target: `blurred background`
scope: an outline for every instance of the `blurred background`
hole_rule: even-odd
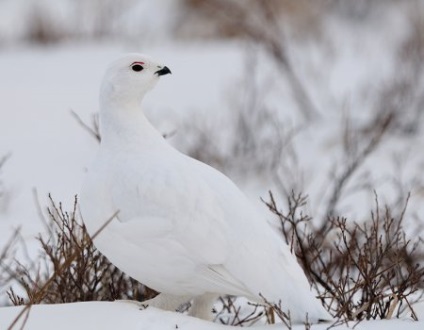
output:
[[[40,213],[44,212],[49,193],[66,208],[71,205],[98,145],[89,130],[95,130],[98,90],[102,75],[109,62],[125,52],[142,52],[159,59],[172,70],[145,100],[144,110],[155,125],[177,148],[221,170],[233,179],[252,200],[265,210],[260,198],[267,199],[270,189],[281,202],[293,191],[308,195],[307,210],[317,224],[323,224],[329,216],[343,216],[357,222],[369,215],[378,194],[379,203],[402,213],[407,196],[411,194],[407,210],[410,232],[419,233],[424,203],[424,135],[423,130],[424,96],[423,71],[424,49],[424,0],[376,0],[155,0],[0,0],[0,249],[15,228],[20,227],[22,236],[28,240],[41,230]]]

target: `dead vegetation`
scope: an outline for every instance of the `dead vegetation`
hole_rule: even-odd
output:
[[[7,283],[10,287],[7,293],[11,303],[15,305],[26,305],[27,309],[22,310],[21,317],[28,311],[31,305],[45,303],[49,304],[82,301],[112,301],[118,299],[125,299],[141,301],[153,297],[156,293],[123,273],[109,262],[94,246],[84,226],[79,219],[78,214],[76,197],[73,209],[69,212],[63,210],[61,203],[57,204],[50,198],[51,205],[47,209],[49,219],[45,221],[47,235],[40,235],[38,239],[41,249],[41,254],[35,262],[23,263],[16,260],[12,262],[7,257],[8,249],[5,250],[0,261],[1,274],[7,274],[9,279],[0,284],[4,285]],[[12,242],[6,246],[12,247]],[[15,292],[25,292],[19,295]],[[9,260],[7,264],[3,260]]]
[[[297,18],[296,22],[310,23],[314,26],[313,32],[319,30],[319,21],[313,21],[317,24],[312,24],[311,17],[317,17],[312,11],[317,10],[317,6],[306,6],[306,1],[301,1],[294,3],[290,1],[277,2],[268,0],[264,1],[239,1],[235,0],[227,1],[218,0],[206,1],[187,0],[187,6],[195,11],[196,15],[190,15],[204,24],[212,21],[211,25],[219,31],[212,32],[220,36],[231,35],[248,40],[254,44],[261,46],[275,64],[275,68],[288,82],[299,110],[307,122],[317,117],[319,113],[305,85],[300,78],[294,67],[289,55],[285,27],[290,24],[282,24],[286,18],[293,17]],[[184,11],[189,15],[191,11]]]
[[[190,37],[209,35],[222,38],[234,38],[245,41],[246,53],[245,67],[236,88],[232,92],[235,96],[227,103],[228,111],[232,115],[227,118],[207,121],[190,116],[183,128],[185,137],[176,135],[180,146],[186,153],[221,170],[233,177],[240,176],[272,177],[281,193],[288,196],[292,190],[307,191],[307,175],[315,170],[301,165],[302,153],[292,142],[313,124],[326,119],[327,112],[332,112],[322,100],[332,98],[330,90],[317,87],[322,83],[310,73],[324,71],[316,75],[324,78],[332,68],[331,61],[337,61],[337,55],[334,50],[338,43],[324,23],[334,15],[351,16],[353,24],[372,21],[373,13],[382,10],[382,2],[353,4],[337,1],[317,1],[313,4],[308,1],[261,1],[219,0],[207,1],[185,0],[185,20],[192,23],[183,26],[195,26],[199,28],[187,32]],[[363,166],[379,148],[385,145],[388,136],[401,132],[416,135],[419,131],[422,123],[423,95],[422,71],[424,36],[422,11],[418,5],[402,7],[403,15],[410,15],[411,26],[399,44],[393,49],[388,49],[388,57],[393,57],[393,71],[386,77],[371,77],[355,88],[357,93],[369,94],[360,105],[346,110],[344,100],[339,100],[332,115],[343,113],[342,125],[346,125],[346,130],[334,138],[343,140],[342,159],[337,159],[329,171],[331,188],[326,190],[322,203],[327,205],[323,216],[338,214],[339,198],[359,192],[371,193],[376,184],[371,177],[361,181],[359,175],[366,175]],[[317,52],[323,56],[317,64],[310,59],[299,60],[295,56],[309,51]],[[258,78],[265,70],[262,54],[273,69],[272,74],[258,84]],[[264,100],[274,95],[286,100],[279,106],[275,101],[272,106]],[[313,48],[302,48],[302,42],[309,37],[315,41]],[[303,37],[293,35],[290,31],[302,26]],[[299,115],[293,120],[287,107],[294,108]],[[335,157],[329,151],[326,157]],[[317,90],[324,96],[317,97]],[[404,192],[412,189],[401,187]],[[310,71],[300,69],[308,66]],[[287,87],[288,91],[283,90],[282,84]]]
[[[396,51],[396,56],[394,67],[396,68],[394,74],[390,77],[389,81],[385,82],[375,101],[375,106],[376,112],[381,113],[390,114],[394,116],[394,120],[392,130],[398,134],[414,136],[419,132],[423,117],[424,109],[424,86],[423,74],[424,72],[422,64],[424,60],[424,19],[421,6],[417,1],[416,6],[412,6],[409,12],[409,16],[410,26],[407,35],[401,43]],[[372,130],[372,127],[367,128]]]
[[[292,193],[285,206],[285,211],[281,210],[271,193],[267,205],[280,221],[282,235],[297,257],[323,304],[339,322],[394,318],[406,313],[416,320],[413,305],[423,287],[424,275],[422,241],[420,237],[409,238],[404,229],[406,202],[402,214],[393,215],[389,208],[380,206],[376,194],[375,207],[368,219],[359,224],[340,217],[328,217],[329,228],[324,232],[313,226],[312,218],[303,212],[308,198],[300,194]],[[9,250],[5,249],[0,256],[1,275],[7,274],[7,278],[0,278],[1,286],[10,285],[7,294],[12,304],[29,306],[33,304],[126,299],[142,301],[157,294],[122,273],[97,251],[78,217],[76,198],[72,211],[68,212],[52,200],[48,210],[49,218],[47,230],[49,234],[38,238],[42,253],[37,261],[29,266],[8,257]],[[265,296],[263,305],[243,303],[244,307],[232,297],[222,297],[221,309],[216,311],[216,322],[237,326],[250,325],[260,322],[274,323],[276,318],[283,322],[291,329],[290,316],[277,305],[269,303]],[[8,244],[9,249],[16,241],[16,236]]]
[[[324,232],[314,227],[309,216],[303,210],[307,200],[305,196],[293,193],[288,199],[285,212],[280,210],[271,192],[266,205],[279,218],[284,238],[298,258],[315,289],[320,293],[320,298],[329,311],[337,318],[343,321],[353,320],[386,319],[399,316],[406,311],[416,320],[412,304],[418,297],[419,290],[423,288],[424,274],[422,241],[420,237],[408,237],[404,230],[405,214],[408,200],[405,201],[403,212],[395,216],[388,207],[381,207],[375,194],[375,208],[368,219],[360,223],[350,221],[341,217],[328,217],[328,229]]]
[[[423,107],[422,68],[424,43],[422,18],[417,11],[412,14],[410,34],[398,48],[396,71],[374,95],[370,118],[358,127],[351,125],[355,118],[347,116],[340,138],[342,142],[342,162],[334,164],[324,215],[318,215],[321,225],[314,222],[307,210],[307,198],[290,190],[296,182],[293,172],[297,166],[289,166],[290,158],[295,165],[298,152],[290,142],[301,128],[287,129],[275,115],[280,109],[271,108],[264,102],[267,86],[256,86],[248,80],[257,75],[256,58],[250,56],[241,88],[248,97],[237,101],[231,121],[225,123],[235,143],[225,141],[228,150],[221,149],[220,129],[195,127],[196,143],[188,146],[188,153],[201,160],[229,172],[229,162],[238,171],[257,175],[262,172],[285,172],[285,177],[276,176],[287,199],[284,203],[277,201],[271,193],[265,203],[280,221],[282,234],[298,258],[323,304],[340,322],[399,317],[403,312],[416,320],[413,305],[423,287],[424,277],[422,240],[420,236],[409,237],[405,230],[405,223],[414,223],[405,213],[408,201],[404,188],[398,190],[402,208],[380,205],[379,198],[375,195],[374,208],[366,219],[360,222],[344,217],[339,205],[346,197],[348,191],[374,189],[373,181],[360,181],[357,176],[362,166],[385,141],[390,132],[412,136],[421,129]],[[94,247],[78,217],[76,200],[72,210],[68,213],[52,200],[49,207],[48,236],[39,237],[42,254],[36,263],[25,264],[13,261],[13,248],[19,239],[17,233],[0,255],[0,294],[6,286],[13,285],[7,292],[12,304],[60,303],[78,301],[128,299],[142,300],[156,294],[113,267]],[[276,63],[277,75],[285,77],[291,87],[294,98],[305,122],[315,120],[319,113],[307,87],[293,65],[284,25],[276,16],[290,17],[274,1],[250,2],[252,6],[243,6],[240,1],[186,1],[200,14],[197,19],[214,18],[213,26],[229,37],[241,37],[260,47]],[[250,310],[244,311],[233,297],[222,297],[222,308],[216,312],[216,322],[239,326],[265,321],[271,323],[276,315],[290,328],[290,318],[278,306],[267,303],[264,296],[264,306],[252,304]],[[305,1],[300,1],[288,9],[304,14],[294,15],[307,33],[311,16],[317,21],[312,26],[319,27],[319,17],[308,9],[302,12]],[[85,125],[74,112],[75,119],[96,139],[100,140],[97,120],[93,117],[92,125]],[[367,11],[350,8],[362,17]],[[46,38],[36,30],[39,35],[33,38]],[[0,182],[0,200],[3,189]]]

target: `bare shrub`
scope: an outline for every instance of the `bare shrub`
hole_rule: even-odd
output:
[[[226,33],[248,40],[261,47],[275,64],[275,69],[288,82],[297,106],[306,121],[310,121],[318,116],[318,112],[309,92],[297,73],[288,52],[286,33],[285,29],[290,24],[281,24],[286,22],[283,18],[294,17],[299,18],[298,22],[308,23],[315,27],[307,31],[319,31],[319,20],[312,24],[312,19],[300,19],[306,17],[318,7],[314,5],[312,6],[306,1],[299,1],[294,4],[292,0],[279,2],[267,0],[262,1],[216,0],[206,1],[186,0],[187,6],[196,12],[202,23],[214,20],[213,26],[219,29],[221,36]],[[317,15],[310,15],[317,18]],[[292,30],[300,30],[295,28]]]
[[[362,223],[350,222],[343,217],[327,218],[331,228],[324,233],[312,225],[311,218],[302,211],[307,199],[302,195],[293,193],[287,201],[287,212],[282,212],[278,207],[271,192],[270,199],[266,203],[270,210],[279,217],[284,238],[296,255],[324,304],[340,320],[356,320],[398,317],[404,310],[409,310],[413,318],[417,319],[411,303],[424,282],[424,267],[420,264],[423,260],[422,239],[418,237],[408,238],[403,227],[407,201],[402,213],[398,216],[394,216],[388,207],[381,208],[375,195],[375,208],[371,213],[370,218]]]
[[[312,225],[311,218],[303,211],[307,198],[293,193],[287,201],[287,212],[280,211],[272,193],[266,204],[279,219],[283,236],[300,262],[326,308],[342,321],[397,317],[406,310],[416,319],[412,304],[424,280],[424,269],[420,264],[424,257],[421,238],[408,239],[403,227],[406,206],[401,214],[394,216],[388,207],[381,208],[375,196],[375,207],[368,220],[362,223],[350,223],[342,217],[329,218],[330,230],[323,232]],[[27,309],[33,304],[101,300],[130,299],[139,301],[152,297],[156,293],[122,273],[94,248],[84,226],[78,220],[76,198],[72,210],[67,212],[52,199],[48,211],[49,217],[47,238],[39,236],[42,252],[39,260],[29,268],[17,262],[5,262],[9,249],[0,254],[1,274],[8,274],[7,280],[14,279],[27,296],[19,296],[13,287],[7,292],[11,302],[16,305],[27,304]],[[276,317],[291,329],[290,315],[285,313],[278,304],[271,304],[263,296],[264,304],[249,304],[250,309],[242,308],[232,297],[220,298],[221,309],[216,312],[216,321],[225,324],[241,326],[260,322],[274,323]],[[5,285],[5,280],[0,276],[0,284]],[[305,329],[310,324],[306,318]]]
[[[281,164],[283,153],[288,153],[287,148],[296,130],[287,128],[278,116],[278,110],[264,102],[267,96],[268,86],[261,85],[257,82],[260,69],[258,56],[253,49],[246,61],[245,74],[237,84],[237,93],[229,101],[229,110],[221,116],[216,116],[210,120],[206,120],[202,117],[190,114],[190,121],[187,121],[184,131],[184,136],[177,135],[179,144],[183,146],[184,151],[192,157],[202,161],[221,170],[226,173],[237,173],[237,175],[251,175],[258,176],[275,171]]]
[[[19,229],[17,229],[12,235],[5,245],[0,248],[0,303],[4,303],[3,295],[6,290],[7,285],[11,283],[13,276],[9,272],[3,270],[9,270],[12,266],[15,255],[15,250],[17,243],[19,240]]]
[[[260,7],[264,8],[272,6],[273,14],[288,27],[299,37],[306,37],[312,34],[315,36],[320,32],[321,15],[318,13],[326,8],[322,6],[322,1],[315,1],[312,3],[307,0],[301,0],[294,2],[289,0],[271,1],[268,0],[258,3],[253,0],[233,0],[220,2],[216,1],[210,1],[210,4],[206,4],[201,0],[182,0],[181,22],[187,23],[178,25],[177,32],[184,37],[192,37],[239,38],[245,36],[244,26],[235,24],[228,19],[233,12],[222,13],[221,15],[209,15],[207,11],[207,5],[211,9],[214,5],[216,7],[228,4],[227,8],[239,9],[240,19],[246,20],[257,11]]]
[[[266,311],[265,306],[244,301],[244,300],[240,303],[236,297],[228,296],[224,297],[220,297],[218,303],[219,307],[216,313],[214,322],[218,322],[222,324],[234,326],[251,326],[258,323],[263,323],[267,320],[266,317]]]
[[[265,297],[260,294],[263,303],[254,303],[247,301],[243,298],[234,297],[232,296],[220,297],[217,305],[219,306],[216,312],[214,322],[218,322],[225,325],[245,327],[246,326],[250,327],[259,324],[274,324],[279,321],[285,325],[287,329],[292,329],[292,324],[290,314],[290,312],[283,311],[281,307],[281,302],[277,303],[271,303]],[[309,322],[306,316],[304,324],[305,326],[309,326]]]
[[[56,43],[64,39],[67,33],[65,32],[64,27],[60,25],[58,21],[51,12],[38,3],[32,3],[31,8],[28,12],[27,16],[27,22],[28,26],[27,31],[27,37],[28,41],[40,44],[47,44]]]
[[[415,6],[411,6],[409,14],[410,29],[404,39],[396,50],[396,58],[394,66],[396,68],[376,97],[374,109],[378,113],[390,113],[394,118],[394,124],[391,130],[405,135],[409,135],[418,133],[422,124],[424,109],[424,72],[422,64],[424,60],[424,17],[422,4],[416,3]],[[372,122],[368,129],[372,130]]]
[[[326,216],[333,217],[336,215],[336,208],[339,201],[343,197],[343,193],[347,186],[349,181],[362,165],[377,148],[381,143],[386,133],[389,129],[394,117],[393,113],[377,113],[376,118],[371,119],[373,123],[372,127],[373,129],[366,133],[353,128],[347,122],[343,131],[343,148],[344,164],[339,168],[333,168],[334,175],[330,195],[325,213]],[[329,227],[329,221],[324,221],[320,231],[325,232]]]
[[[10,8],[6,6],[3,10],[7,8],[10,12],[10,16],[19,20],[19,27],[15,29],[12,21],[2,33],[5,37],[0,42],[8,41],[15,42],[28,42],[43,45],[47,45],[72,40],[98,40],[106,37],[113,38],[118,35],[122,38],[130,39],[139,38],[142,34],[145,38],[148,24],[143,19],[147,16],[141,11],[139,1],[129,0],[116,1],[112,0],[63,0],[59,2],[50,0],[26,1],[25,5]],[[15,30],[10,32],[6,30]]]
[[[70,213],[63,210],[61,203],[56,204],[50,196],[51,205],[48,209],[49,218],[47,230],[49,234],[47,238],[41,235],[38,239],[42,248],[38,263],[29,268],[25,265],[17,263],[8,267],[7,271],[26,293],[26,297],[18,297],[12,288],[8,292],[11,302],[16,304],[60,303],[82,301],[100,301],[104,300],[111,301],[118,299],[144,300],[153,297],[156,293],[123,273],[109,262],[94,246],[84,226],[78,218],[77,205],[77,199],[75,198],[74,206]]]

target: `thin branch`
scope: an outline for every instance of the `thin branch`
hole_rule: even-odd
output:
[[[45,293],[50,286],[55,281],[57,277],[61,276],[64,270],[69,268],[73,261],[76,260],[80,253],[80,250],[76,250],[68,259],[55,270],[53,274],[44,284],[38,291],[35,296],[30,303],[27,304],[15,318],[7,329],[12,330],[19,320],[19,319],[25,315],[25,313],[29,313],[29,311],[33,304],[39,303],[43,298]],[[106,226],[110,224],[111,221],[115,219],[119,212],[120,211],[116,211],[92,236],[93,241],[103,230]]]
[[[71,114],[73,117],[82,128],[89,133],[92,137],[96,139],[97,143],[101,141],[101,137],[99,132],[99,128],[96,120],[93,120],[93,125],[94,127],[87,125],[75,111],[71,110]]]
[[[379,121],[379,125],[375,126],[376,131],[367,144],[346,167],[343,172],[339,175],[334,184],[334,187],[327,206],[326,216],[332,218],[335,214],[335,209],[345,187],[348,181],[372,152],[376,150],[382,140],[382,138],[387,131],[389,126],[394,116],[390,114],[383,116]],[[327,221],[324,221],[320,231],[324,235],[330,229]]]

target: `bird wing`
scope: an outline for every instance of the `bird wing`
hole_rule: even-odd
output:
[[[112,176],[120,182],[111,183],[115,187],[112,198],[114,208],[120,210],[119,221],[116,231],[127,246],[123,251],[133,253],[133,257],[127,259],[135,260],[139,263],[149,264],[150,269],[136,276],[142,267],[133,267],[133,276],[141,280],[145,278],[149,280],[146,284],[160,291],[183,295],[191,294],[195,295],[210,292],[238,295],[258,298],[260,293],[269,300],[277,303],[282,300],[284,309],[290,309],[293,316],[297,315],[301,320],[307,311],[311,317],[324,315],[322,307],[312,295],[306,277],[280,236],[270,227],[230,179],[209,166],[182,155],[174,157],[149,157],[149,162],[140,162],[139,166],[133,161],[128,161],[124,171]],[[117,263],[123,257],[115,257]],[[130,262],[126,262],[124,266],[129,267]]]
[[[150,161],[148,168],[129,170],[116,177],[122,182],[114,185],[113,200],[116,209],[122,210],[117,217],[121,223],[119,227],[120,235],[128,242],[133,242],[134,246],[154,244],[160,249],[169,246],[168,256],[164,260],[178,259],[183,264],[187,264],[187,271],[194,271],[211,288],[218,292],[247,296],[251,295],[245,285],[227,271],[224,266],[234,249],[238,248],[235,243],[238,234],[231,222],[236,220],[240,201],[235,200],[233,189],[237,189],[224,175],[204,164],[182,155],[173,159],[159,160],[155,162]],[[178,266],[182,272],[184,266]]]
[[[138,241],[164,237],[177,242],[186,248],[197,262],[207,265],[212,264],[220,264],[225,262],[233,233],[229,229],[229,220],[219,200],[218,192],[210,188],[208,181],[203,178],[197,166],[188,166],[180,157],[155,160],[152,157],[147,165],[139,166],[133,169],[128,168],[114,176],[118,182],[113,182],[112,200],[116,209],[121,211],[118,216],[121,223],[131,223],[135,227],[133,231],[127,230],[127,239]],[[135,229],[139,224],[139,230]]]

